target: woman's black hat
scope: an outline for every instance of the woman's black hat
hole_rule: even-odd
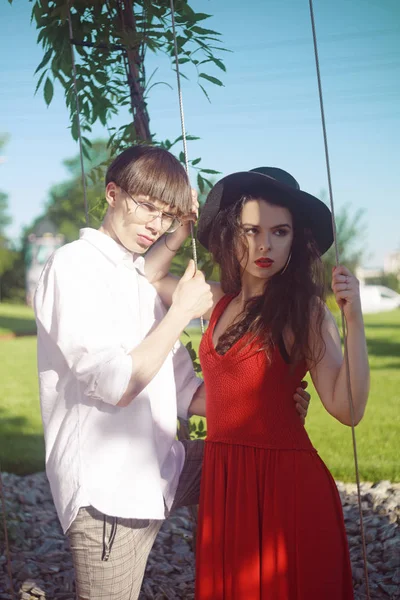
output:
[[[279,201],[299,217],[305,228],[310,228],[321,255],[329,249],[333,242],[333,229],[331,213],[328,207],[319,199],[301,190],[297,181],[287,172],[281,169],[272,167],[261,167],[245,172],[237,172],[225,177],[215,184],[209,193],[200,215],[197,234],[198,239],[203,246],[208,249],[209,237],[215,217],[222,210],[239,201],[243,195],[249,195]]]

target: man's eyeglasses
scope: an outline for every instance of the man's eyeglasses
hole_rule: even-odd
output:
[[[172,233],[176,231],[182,223],[175,215],[164,212],[156,208],[153,204],[145,202],[140,202],[133,198],[126,190],[119,186],[124,193],[130,198],[135,205],[134,211],[135,218],[140,222],[144,224],[152,221],[161,216],[161,228],[167,233]]]

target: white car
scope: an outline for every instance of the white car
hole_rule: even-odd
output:
[[[360,288],[360,293],[362,309],[364,314],[387,311],[395,309],[400,307],[400,294],[384,286],[376,285],[362,285]]]

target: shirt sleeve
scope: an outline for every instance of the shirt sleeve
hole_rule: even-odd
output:
[[[72,260],[68,262],[63,256],[59,259],[56,252],[45,267],[38,285],[35,297],[34,306],[38,330],[38,337],[49,357],[61,354],[67,365],[78,381],[84,385],[86,396],[114,405],[118,403],[126,390],[132,373],[132,360],[126,349],[122,347],[117,337],[112,304],[103,281],[94,273],[82,268]]]
[[[184,346],[178,341],[175,345],[173,351],[173,362],[177,399],[177,404],[178,416],[184,419],[188,419],[188,409],[195,393],[199,387],[203,383],[202,379],[196,376],[191,359],[188,352]]]

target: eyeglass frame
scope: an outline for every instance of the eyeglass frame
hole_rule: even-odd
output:
[[[164,233],[170,234],[175,232],[179,227],[182,223],[180,219],[176,215],[172,215],[164,212],[156,208],[152,203],[144,201],[140,202],[131,196],[123,187],[119,185],[120,189],[136,204],[136,207],[134,213],[136,213],[138,207],[143,205],[151,207],[157,214],[148,220],[143,223],[144,224],[150,223],[159,217],[161,217],[161,228],[164,229],[162,225],[163,223],[163,217],[173,218],[170,227],[175,220],[177,223],[177,227],[171,231],[167,229],[164,230]]]

